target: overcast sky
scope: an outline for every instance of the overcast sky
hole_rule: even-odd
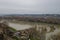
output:
[[[0,0],[0,14],[43,14],[41,13],[45,14],[48,13],[53,14],[57,14],[58,13],[59,15],[60,11],[60,0]]]

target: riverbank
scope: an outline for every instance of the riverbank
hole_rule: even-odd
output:
[[[32,25],[32,26],[36,25],[40,27],[48,27],[46,28],[50,27],[54,27],[56,29],[54,30],[53,28],[53,31],[45,34],[46,36],[46,40],[48,40],[50,38],[51,40],[51,36],[52,36],[56,35],[60,33],[60,25],[58,24],[53,24],[43,23],[31,22],[27,22],[21,21],[17,21],[12,23],[19,23],[20,25],[20,23]],[[49,29],[48,28],[48,30],[49,30]]]
[[[26,22],[26,21],[8,21],[8,25],[9,25],[9,27],[11,27],[11,28],[9,28],[11,32],[11,30],[14,31],[14,35],[15,33],[22,33],[21,35],[25,36],[26,37],[27,34],[26,33],[30,34],[29,33],[32,33],[31,37],[34,37],[30,39],[33,40],[34,39],[35,40],[35,39],[38,40],[39,39],[39,37],[42,39],[44,37],[47,40],[50,38],[51,39],[50,37],[56,35],[60,33],[60,25],[57,25],[57,24],[37,23],[37,22]],[[33,33],[30,28],[33,28],[34,26]],[[18,37],[22,37],[18,35]],[[30,36],[29,34],[27,37]],[[16,30],[18,30],[16,31]],[[36,32],[36,31],[38,31]],[[44,36],[42,37],[42,36]],[[29,30],[29,31],[28,30]],[[48,32],[47,32],[48,31]],[[17,35],[17,34],[16,34]]]

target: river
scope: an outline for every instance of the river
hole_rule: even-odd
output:
[[[13,23],[9,22],[9,26],[17,30],[22,30],[31,28],[32,26],[27,24],[23,24]]]

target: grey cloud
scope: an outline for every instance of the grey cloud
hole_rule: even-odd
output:
[[[6,14],[15,13],[20,13],[18,14],[22,13],[24,14],[27,13],[40,13],[38,14],[43,13],[60,13],[60,0],[0,0],[0,13]]]

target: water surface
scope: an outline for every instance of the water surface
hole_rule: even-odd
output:
[[[13,23],[9,23],[9,26],[17,30],[22,30],[31,28],[32,26],[27,24],[23,24]]]

